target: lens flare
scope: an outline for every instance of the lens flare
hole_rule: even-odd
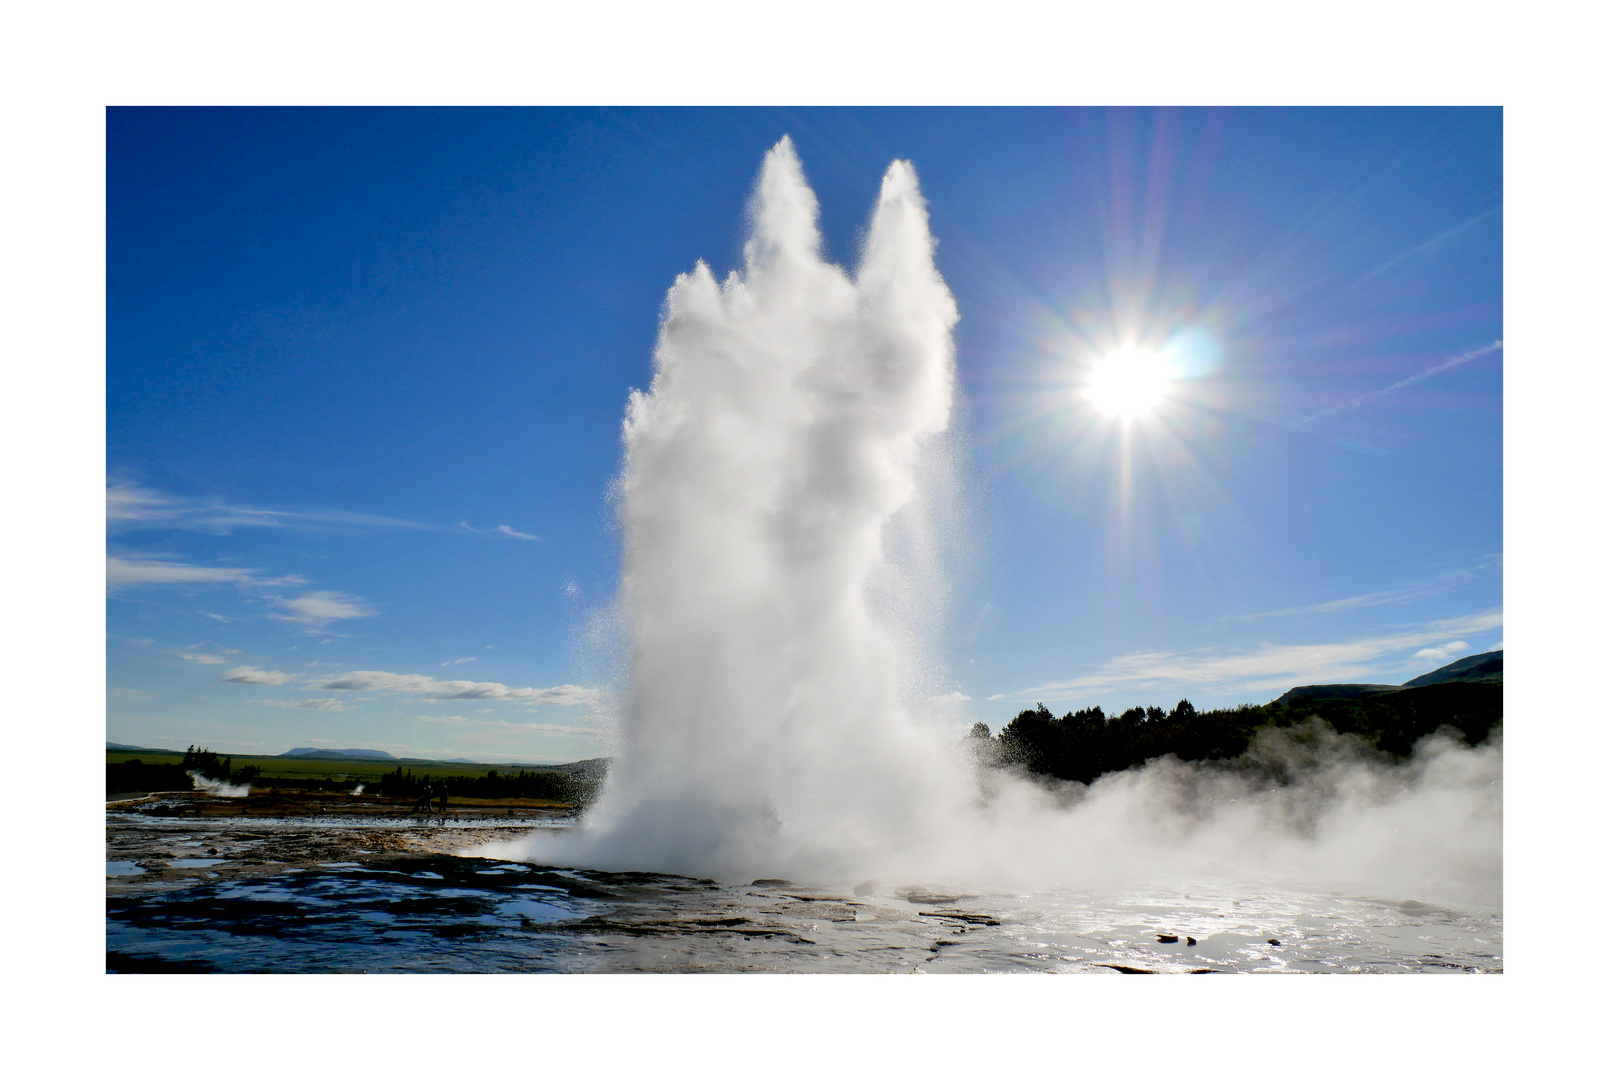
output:
[[[1169,364],[1156,354],[1128,346],[1098,359],[1092,367],[1085,389],[1085,396],[1102,411],[1124,420],[1131,420],[1149,413],[1165,397],[1174,377]]]

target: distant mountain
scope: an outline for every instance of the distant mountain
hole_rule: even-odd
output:
[[[1323,699],[1350,699],[1449,682],[1502,684],[1503,680],[1503,650],[1497,650],[1463,658],[1399,685],[1377,684],[1316,684],[1295,687],[1276,699],[1274,704],[1288,703],[1299,698]]]
[[[1448,682],[1503,682],[1503,650],[1498,650],[1466,657],[1402,684],[1406,688]]]
[[[1327,699],[1351,699],[1371,694],[1398,690],[1398,686],[1390,684],[1312,684],[1293,688],[1277,699],[1275,703],[1283,703],[1300,698]]]
[[[296,748],[277,756],[284,758],[388,760],[398,760],[388,752],[372,749],[346,749],[342,750],[309,748]]]
[[[105,748],[109,751],[155,753],[168,754],[179,752],[162,748],[156,748],[117,743],[108,741]]]

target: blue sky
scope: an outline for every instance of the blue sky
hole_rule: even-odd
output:
[[[648,385],[658,312],[670,282],[702,257],[720,274],[738,263],[749,191],[765,149],[789,133],[820,200],[828,251],[851,264],[886,163],[910,158],[930,205],[940,267],[957,301],[964,520],[949,611],[932,657],[955,714],[997,727],[1022,707],[1265,701],[1301,681],[1398,681],[1502,641],[1502,113],[1498,110],[110,110],[107,122],[108,739],[268,754],[308,744],[483,759],[568,760],[606,751],[599,717],[619,660],[608,622],[619,543],[608,499],[627,391]],[[1094,413],[1079,393],[1085,363],[1129,338],[1154,347],[1189,341],[1198,363],[1158,411],[1126,426]]]

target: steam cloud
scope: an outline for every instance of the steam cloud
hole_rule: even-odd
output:
[[[1489,892],[1501,878],[1501,745],[1470,749],[1430,739],[1406,766],[1388,768],[1342,738],[1259,744],[1263,772],[1254,776],[1170,761],[1060,791],[971,762],[953,743],[954,695],[934,695],[920,668],[925,595],[909,583],[911,553],[927,550],[922,523],[947,494],[926,482],[935,446],[952,419],[954,303],[934,264],[927,212],[909,162],[889,166],[855,276],[821,260],[815,198],[786,137],[767,154],[755,195],[743,269],[718,282],[702,261],[668,293],[649,392],[632,392],[624,425],[625,458],[617,492],[625,540],[620,599],[632,643],[616,760],[603,795],[581,824],[496,847],[506,857],[619,870],[657,870],[737,881],[774,876],[847,883],[866,878],[1034,883],[1128,880],[1158,874],[1296,872],[1313,881],[1445,881]],[[1269,769],[1289,783],[1270,790]]]
[[[251,790],[251,784],[236,785],[206,777],[199,772],[191,771],[189,775],[193,782],[195,790],[205,791],[214,796],[229,798],[242,798],[248,796]]]

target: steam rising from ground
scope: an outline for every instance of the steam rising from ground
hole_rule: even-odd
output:
[[[925,624],[925,595],[912,561],[929,548],[922,525],[947,497],[928,462],[953,413],[955,305],[935,266],[926,209],[909,162],[889,166],[854,276],[820,258],[816,201],[787,138],[768,152],[754,199],[744,269],[718,282],[703,262],[677,280],[666,300],[651,390],[630,395],[619,500],[625,543],[620,599],[632,642],[617,758],[603,796],[577,829],[537,834],[503,853],[546,863],[671,872],[739,881],[763,876],[851,882],[867,878],[1021,883],[1093,883],[1159,875],[1294,872],[1313,882],[1445,881],[1486,893],[1500,880],[1501,749],[1430,740],[1407,766],[1386,768],[1349,743],[1310,732],[1302,746],[1261,744],[1264,764],[1293,781],[1277,791],[1241,773],[1169,762],[1059,791],[973,763],[936,715],[916,629]]]
[[[242,798],[248,796],[251,790],[251,784],[235,785],[222,781],[209,778],[196,771],[190,771],[189,775],[193,782],[195,790],[205,791],[215,796],[230,798]]]

